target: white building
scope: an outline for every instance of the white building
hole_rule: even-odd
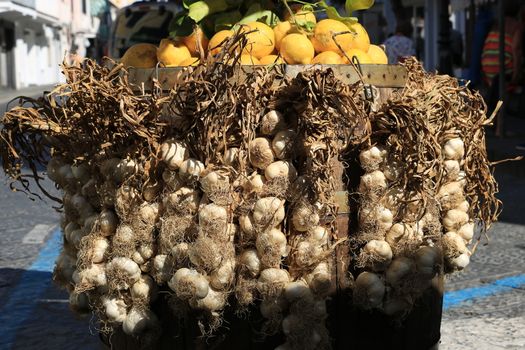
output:
[[[91,15],[91,4],[96,3],[105,5],[110,3],[105,0],[0,0],[0,88],[11,88],[18,89],[33,85],[45,85],[57,83],[63,80],[60,69],[60,65],[67,53],[75,52],[84,57],[88,52],[88,48],[96,42],[100,19]]]

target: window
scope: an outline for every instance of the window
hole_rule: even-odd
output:
[[[82,0],[82,12],[85,14],[87,14],[87,0]]]

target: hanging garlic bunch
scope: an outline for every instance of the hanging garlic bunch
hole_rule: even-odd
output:
[[[465,175],[462,170],[465,154],[465,146],[462,138],[456,137],[448,140],[444,143],[442,152],[444,159],[445,177],[447,181],[439,190],[438,197],[442,210],[442,224],[446,233],[443,238],[443,243],[444,255],[447,266],[453,270],[461,270],[469,264],[470,260],[470,252],[466,246],[473,238],[475,225],[469,216],[469,204],[465,197],[464,190],[466,183]]]

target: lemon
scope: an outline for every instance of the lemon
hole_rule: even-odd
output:
[[[352,61],[353,57],[356,57],[360,64],[372,64],[374,63],[371,57],[365,52],[361,50],[357,49],[351,49],[345,52],[345,53]],[[348,59],[345,57],[343,57],[343,62],[347,64],[349,63]]]
[[[284,63],[283,59],[280,56],[272,54],[273,55],[268,55],[263,57],[259,60],[262,65],[276,64],[280,64]]]
[[[275,35],[273,29],[264,23],[258,22],[250,22],[242,27],[242,31],[249,33],[246,35],[248,43],[247,44],[243,51],[243,54],[249,54],[257,58],[261,58],[270,54],[274,51],[275,45]]]
[[[222,30],[213,35],[212,37],[209,41],[208,45],[209,51],[210,54],[214,56],[218,54],[222,49],[222,46],[228,38],[234,35],[234,32],[230,30]]]
[[[122,56],[121,61],[125,67],[148,68],[152,68],[156,66],[157,62],[157,48],[155,45],[144,43],[139,43],[141,44],[136,44],[127,49],[124,55]]]
[[[319,53],[319,54],[315,56],[311,63],[314,64],[341,64],[343,63],[343,59],[339,54],[332,51],[327,51],[325,52]]]
[[[247,54],[242,54],[240,60],[241,65],[259,65],[261,64],[259,60],[254,56]]]
[[[309,64],[314,57],[315,53],[314,47],[312,43],[305,34],[293,33],[285,36],[281,42],[280,51],[281,55],[287,63],[292,64]]]
[[[184,60],[179,63],[179,66],[196,66],[198,65],[200,61],[199,58],[193,57],[191,57]]]
[[[186,46],[192,55],[195,56],[199,54],[198,49],[198,45],[205,52],[208,46],[208,40],[204,34],[200,27],[197,27],[191,35],[184,37],[182,37],[182,41]]]
[[[162,39],[157,50],[157,58],[159,62],[163,65],[167,67],[178,66],[180,62],[184,61],[186,59],[192,57],[187,47],[183,43],[169,39]]]
[[[342,22],[331,19],[324,19],[319,22],[314,29],[314,34],[312,41],[316,52],[321,53],[319,52],[331,51],[341,53],[341,50],[345,51],[351,49],[354,41],[354,35],[351,33],[349,28]],[[335,44],[334,38],[341,47],[341,49]],[[344,34],[336,34],[342,32],[348,32]]]
[[[314,13],[310,11],[302,10],[303,5],[299,4],[295,4],[291,6],[291,8],[294,14],[294,17],[300,22],[311,22],[316,23],[317,21]],[[291,16],[290,14],[287,10],[283,18],[287,21],[291,21]]]
[[[275,48],[278,49],[280,48],[280,45],[283,38],[290,33],[292,29],[292,25],[291,22],[287,21],[282,21],[284,22],[280,22],[273,28],[275,39]]]
[[[350,30],[353,32],[352,39],[350,44],[350,48],[357,49],[367,52],[370,46],[370,41],[369,36],[365,28],[359,23],[355,23],[350,26]]]
[[[388,58],[385,52],[380,46],[374,45],[370,45],[370,47],[367,53],[375,64],[388,64]]]

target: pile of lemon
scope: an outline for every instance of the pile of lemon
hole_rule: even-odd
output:
[[[364,27],[358,23],[348,25],[340,21],[332,19],[324,19],[318,22],[314,14],[299,7],[294,10],[296,14],[285,16],[284,20],[272,27],[262,22],[253,22],[241,25],[238,30],[246,33],[247,44],[241,52],[240,61],[241,65],[300,64],[348,64],[350,60],[358,60],[360,64],[387,64],[388,60],[384,50],[379,46],[371,44],[368,34]],[[162,39],[158,48],[150,44],[138,44],[131,47],[122,58],[123,65],[144,68],[152,68],[159,62],[161,66],[168,67],[198,65],[201,56],[200,51],[216,57],[230,37],[235,35],[234,30],[223,30],[216,33],[208,40],[198,27],[190,36],[174,39]],[[306,31],[296,23],[314,22],[315,26],[312,31]]]

